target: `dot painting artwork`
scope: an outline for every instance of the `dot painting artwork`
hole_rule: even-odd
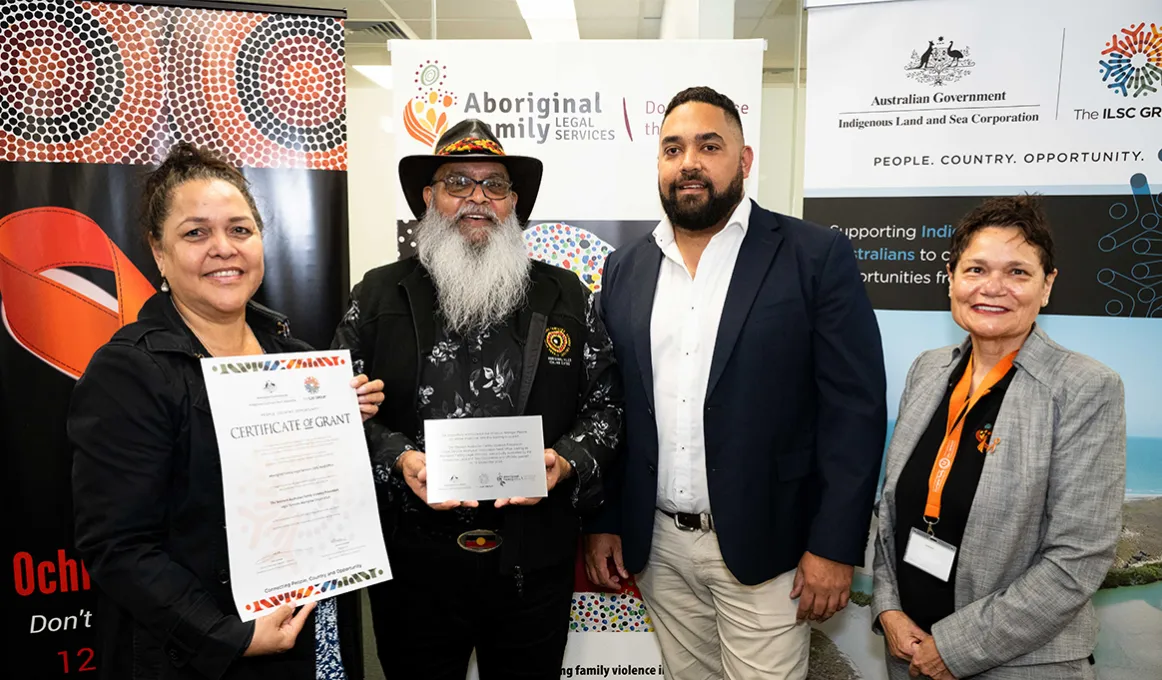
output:
[[[599,593],[595,592],[575,593],[572,602],[570,628],[571,632],[654,632],[653,623],[644,602],[637,593],[626,591],[618,593]]]
[[[612,252],[613,248],[608,244],[587,230],[564,223],[541,223],[528,226],[524,234],[531,258],[575,272],[588,287],[595,292],[600,290],[605,258]]]
[[[211,148],[237,166],[346,170],[346,115],[343,24],[336,18],[54,0],[12,0],[0,3],[0,160],[141,165],[158,163],[174,141],[186,141]]]

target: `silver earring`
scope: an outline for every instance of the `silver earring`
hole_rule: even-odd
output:
[[[170,292],[170,288],[167,280],[163,277],[161,282],[160,289],[161,291],[166,293]]]

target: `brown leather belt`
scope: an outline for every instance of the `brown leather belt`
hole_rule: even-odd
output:
[[[696,513],[673,513],[665,510],[659,509],[660,512],[673,519],[676,527],[684,531],[701,531],[706,532],[715,530],[712,515],[708,513],[694,514]]]

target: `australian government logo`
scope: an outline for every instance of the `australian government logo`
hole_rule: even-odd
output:
[[[928,40],[926,50],[912,50],[911,58],[905,67],[907,77],[918,82],[935,87],[939,87],[959,81],[972,73],[971,69],[976,65],[970,56],[970,49],[965,44],[956,49],[954,40],[945,41],[944,37],[940,36],[935,41]]]
[[[842,114],[838,118],[838,127],[859,129],[889,127],[995,125],[1036,122],[1040,118],[1035,105],[1013,101],[1008,91],[953,92],[943,89],[931,90],[924,87],[920,92],[875,93],[868,104],[868,110]],[[942,88],[971,76],[976,65],[971,56],[970,47],[965,44],[957,45],[956,40],[940,36],[933,40],[927,40],[927,48],[913,50],[910,59],[904,66],[903,73],[910,81],[934,88]],[[877,158],[876,165],[910,165],[914,159]],[[946,164],[960,164],[959,159],[949,157]],[[1001,158],[990,158],[987,162],[1008,162]],[[914,164],[925,165],[930,163],[919,160]]]

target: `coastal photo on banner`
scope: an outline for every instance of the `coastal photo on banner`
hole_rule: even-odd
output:
[[[64,423],[73,387],[95,351],[122,326],[132,322],[159,282],[154,261],[138,225],[138,208],[144,176],[178,140],[208,147],[244,171],[265,221],[265,281],[256,299],[289,315],[296,337],[326,348],[347,298],[346,103],[343,20],[341,12],[316,12],[306,15],[234,11],[223,1],[212,10],[113,2],[97,3],[62,0],[8,0],[0,4],[0,344],[0,435],[9,481],[4,503],[13,594],[4,613],[7,647],[19,660],[19,678],[54,678],[99,669],[102,660],[94,652],[99,617],[89,572],[74,549],[70,475],[72,458]]]
[[[531,257],[575,271],[594,291],[600,288],[604,258],[613,250],[653,231],[662,215],[657,186],[657,158],[660,127],[666,104],[679,90],[705,84],[726,94],[739,104],[745,137],[755,148],[757,157],[745,190],[753,197],[757,189],[763,41],[600,41],[588,40],[572,42],[488,41],[391,42],[395,94],[407,97],[396,106],[394,129],[401,131],[396,147],[398,157],[431,152],[440,134],[461,120],[477,117],[490,125],[508,153],[535,156],[544,162],[544,180],[525,233]],[[584,567],[578,566],[570,631],[561,677],[604,674],[661,676],[660,658],[647,611],[633,582],[617,593],[603,593],[585,579]],[[401,192],[396,200],[400,258],[414,254],[414,219]],[[480,69],[480,54],[507,66],[503,69]]]
[[[1128,434],[1123,527],[1114,564],[1094,600],[1101,627],[1094,655],[1099,678],[1113,680],[1162,677],[1162,384],[1162,90],[1162,6],[1155,0],[1123,0],[1097,3],[1048,0],[909,0],[894,2],[810,2],[804,214],[807,220],[840,230],[851,238],[883,333],[892,425],[908,368],[921,351],[961,342],[964,332],[950,319],[946,267],[950,234],[958,219],[987,196],[1041,193],[1055,239],[1060,274],[1038,323],[1060,345],[1091,356],[1118,372],[1124,382]],[[872,635],[869,607],[851,607],[824,626],[864,678],[885,678],[883,640]],[[863,569],[856,581],[870,589],[870,571]]]

